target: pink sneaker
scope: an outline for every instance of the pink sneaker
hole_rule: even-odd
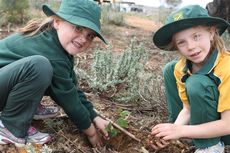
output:
[[[26,139],[22,138],[18,138],[13,135],[8,129],[2,126],[0,126],[0,144],[9,144],[11,143],[16,145],[14,146],[21,147],[25,146],[26,142]]]
[[[45,144],[51,141],[51,137],[48,133],[44,133],[37,131],[37,129],[31,126],[28,131],[28,135],[27,139],[23,138],[18,138],[13,135],[8,129],[2,126],[0,126],[0,144],[15,144],[15,146],[19,147],[23,147],[28,142],[36,144]]]
[[[27,142],[38,144],[45,144],[51,141],[51,137],[48,133],[44,133],[40,132],[34,127],[31,126],[28,131],[27,134],[28,132]]]
[[[35,120],[41,120],[55,117],[57,116],[59,111],[59,107],[57,106],[45,106],[41,104],[40,103],[39,107],[38,107],[36,112],[33,118]]]

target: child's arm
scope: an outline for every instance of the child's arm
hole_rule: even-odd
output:
[[[227,110],[221,113],[221,119],[219,120],[214,121],[198,125],[193,125],[187,126],[183,128],[183,135],[184,137],[195,138],[210,138],[217,137],[221,136],[228,135],[230,134],[230,130],[229,126],[230,122],[230,110]]]
[[[190,107],[184,104],[183,103],[183,108],[180,112],[175,122],[173,123],[176,124],[181,125],[185,125],[189,124],[190,118]]]
[[[210,138],[222,136],[230,134],[230,130],[229,126],[230,120],[230,110],[228,110],[221,113],[221,119],[219,120],[214,121],[197,125],[181,125],[171,124],[167,123],[161,124],[156,125],[152,130],[152,134],[156,136],[157,137],[163,138],[165,140],[173,140],[185,137],[186,138]]]
[[[161,132],[159,131],[162,131],[162,133],[167,132],[169,138],[170,137],[174,137],[176,139],[181,137],[173,132],[177,132],[177,130],[180,130],[181,125],[185,125],[189,123],[190,117],[190,110],[189,106],[183,105],[183,108],[179,114],[174,124],[170,123],[167,123],[159,124],[153,127],[152,130],[151,134],[154,136],[161,138]],[[159,141],[156,141],[154,145],[154,143],[151,144],[152,148],[157,149],[155,150],[166,147],[169,143],[170,142],[166,141],[166,139],[159,139]],[[172,139],[167,139],[167,140],[171,140]],[[151,140],[150,142],[152,142]]]
[[[179,114],[174,124],[172,123],[165,123],[159,124],[153,127],[152,130],[151,134],[154,136],[158,137],[162,137],[163,135],[168,137],[169,138],[164,140],[167,140],[176,139],[180,138],[180,135],[176,135],[179,134],[181,132],[180,129],[182,126],[183,125],[187,125],[189,123],[190,117],[190,111],[189,106],[183,105],[183,108]],[[177,131],[178,129],[178,133]],[[175,132],[177,133],[174,133]]]
[[[183,127],[189,123],[190,117],[190,108],[184,105],[183,104],[183,108],[179,114],[175,122],[176,123],[164,123],[158,124],[152,128],[151,135],[155,136],[156,137],[163,138],[165,140],[173,140],[178,139],[182,137],[183,137],[182,132]]]

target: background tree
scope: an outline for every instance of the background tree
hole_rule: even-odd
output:
[[[57,10],[59,8],[61,1],[62,0],[29,0],[29,4],[31,8],[35,8],[36,9],[41,10],[41,8],[43,4],[47,4],[51,6],[53,8]]]
[[[29,6],[28,0],[0,0],[0,19],[0,24],[3,25],[8,25],[13,23],[14,24],[20,24],[25,23],[28,19],[27,10],[28,12]]]
[[[208,3],[206,7],[206,9],[207,9],[210,16],[213,16],[222,18],[228,21],[229,23],[230,21],[230,1],[228,0],[213,0],[213,1]],[[228,28],[228,32],[230,33],[230,28]]]
[[[178,4],[182,3],[182,0],[166,0],[166,3],[170,6],[175,6],[173,7],[180,5]]]

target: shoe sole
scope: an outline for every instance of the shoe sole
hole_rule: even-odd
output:
[[[24,144],[16,143],[13,141],[7,138],[2,136],[1,134],[0,137],[0,145],[13,144],[15,144],[16,147],[23,147],[26,145]],[[47,139],[46,137],[43,141],[42,139],[38,141],[30,140],[27,141],[34,144],[40,144],[41,145],[46,144],[52,140],[53,139],[49,136]]]
[[[13,143],[1,135],[0,136],[0,144],[5,145],[3,144],[8,144]]]
[[[26,145],[24,144],[17,143],[13,141],[12,140],[2,136],[1,134],[0,137],[0,143],[1,145],[10,144],[15,144],[16,147],[22,147]]]

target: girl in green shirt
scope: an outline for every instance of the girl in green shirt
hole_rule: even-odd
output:
[[[58,12],[56,13],[46,5],[43,6],[43,12],[49,17],[42,22],[36,21],[31,21],[25,27],[20,29],[18,33],[11,35],[0,41],[0,110],[2,111],[0,123],[0,144],[4,144],[13,143],[18,146],[22,146],[27,142],[31,142],[43,144],[50,140],[50,136],[46,133],[42,133],[30,128],[33,117],[43,95],[49,95],[58,105],[62,107],[68,116],[78,128],[86,134],[93,147],[98,147],[102,146],[102,142],[96,129],[97,127],[106,139],[109,134],[104,130],[108,122],[97,115],[93,108],[93,105],[86,98],[83,92],[76,86],[77,82],[74,70],[74,55],[84,51],[90,46],[94,38],[99,37],[105,44],[106,42],[100,31],[100,18],[101,12],[100,8],[94,1],[88,0],[63,0]]]

